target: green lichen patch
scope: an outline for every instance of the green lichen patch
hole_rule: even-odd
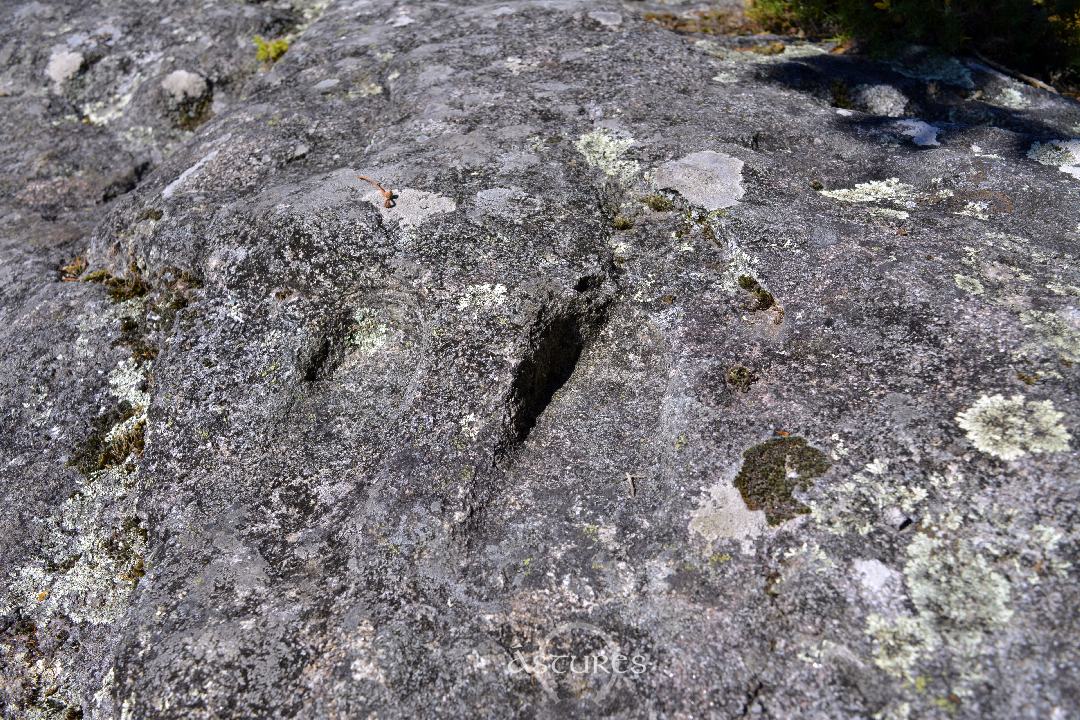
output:
[[[958,288],[972,295],[984,295],[985,289],[982,283],[979,279],[959,274],[954,274],[954,282]]]
[[[1032,453],[1064,451],[1069,448],[1070,435],[1060,422],[1064,414],[1056,410],[1051,401],[1026,401],[1021,393],[1007,398],[997,393],[991,396],[981,396],[970,408],[956,415],[957,424],[965,431],[969,440],[981,451],[1004,460],[1013,460]]]
[[[778,437],[744,451],[742,466],[734,482],[749,510],[764,510],[769,525],[776,525],[811,510],[793,497],[795,489],[805,489],[813,478],[820,476],[829,468],[830,464],[825,454],[819,450],[808,445],[807,441],[800,437]]]
[[[726,380],[728,384],[743,392],[748,392],[751,386],[758,378],[756,374],[751,369],[741,365],[736,365],[729,369],[726,374]]]
[[[1057,352],[1061,360],[1067,364],[1080,362],[1080,331],[1068,322],[1063,315],[1050,311],[1028,310],[1021,313],[1021,322],[1025,328],[1035,333],[1038,337],[1041,344]]]
[[[281,58],[289,48],[291,42],[286,38],[267,39],[260,35],[256,35],[251,39],[256,47],[256,59],[264,64],[271,65]]]
[[[633,139],[627,136],[617,134],[604,128],[581,135],[575,143],[575,147],[589,165],[598,169],[606,175],[625,183],[631,183],[638,173],[640,166],[636,161],[624,159],[623,155],[634,143]]]
[[[354,325],[349,337],[350,344],[356,347],[362,355],[372,355],[387,344],[389,333],[388,325],[380,321],[377,311],[369,308],[361,308],[355,311],[353,319]]]
[[[767,310],[771,308],[776,304],[774,296],[767,290],[763,287],[757,279],[750,275],[739,275],[738,280],[739,286],[750,294],[751,298],[751,302],[747,309],[755,311]]]

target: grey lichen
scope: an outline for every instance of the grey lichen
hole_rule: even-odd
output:
[[[977,660],[987,636],[1003,627],[1012,617],[1010,582],[972,542],[955,532],[961,525],[956,515],[947,515],[927,525],[927,532],[916,535],[908,546],[904,574],[908,597],[915,609],[915,614],[889,617],[874,613],[867,617],[867,632],[875,644],[875,664],[890,675],[916,682],[916,666],[936,650],[943,650],[953,670],[949,691],[964,695],[980,677]]]
[[[1069,448],[1070,435],[1061,423],[1064,414],[1056,410],[1051,401],[1025,401],[1023,394],[1016,394],[1009,398],[997,394],[981,397],[969,408],[957,415],[956,420],[960,427],[966,431],[968,439],[981,451],[1004,460],[1013,460],[1031,453],[1064,451]]]
[[[606,129],[600,128],[580,136],[574,146],[584,158],[587,164],[598,169],[606,175],[626,183],[632,182],[639,171],[639,165],[636,161],[624,159],[623,155],[635,143],[632,137],[620,135]]]

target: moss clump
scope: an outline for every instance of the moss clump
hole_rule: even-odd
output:
[[[682,14],[677,14],[669,12],[647,12],[642,15],[643,20],[657,24],[667,29],[678,33],[689,34],[723,35],[737,33],[744,30],[745,24],[739,16],[729,11],[713,9],[704,9]]]
[[[132,264],[129,268],[128,274],[123,277],[116,277],[107,270],[102,269],[94,271],[82,277],[81,281],[85,282],[105,285],[109,296],[114,302],[121,302],[146,295],[150,290],[150,286],[142,277],[136,265]]]
[[[775,438],[746,450],[743,455],[743,464],[734,482],[748,508],[752,510],[764,510],[769,525],[776,525],[800,514],[808,513],[810,509],[793,497],[793,490],[806,488],[812,479],[821,475],[828,469],[829,463],[824,453],[808,445],[806,439],[791,436]]]
[[[289,48],[290,43],[287,38],[279,38],[268,40],[260,35],[255,35],[252,40],[256,47],[256,56],[257,60],[265,64],[270,65],[274,63],[284,55]]]
[[[641,198],[641,202],[655,212],[669,212],[673,210],[674,204],[672,200],[666,196],[661,194],[652,194]]]
[[[94,420],[89,436],[74,452],[68,464],[86,476],[119,465],[132,453],[141,455],[143,448],[143,439],[145,427],[145,419],[136,419],[137,411],[128,403],[122,403]]]
[[[726,382],[744,393],[748,391],[753,383],[758,379],[751,369],[741,365],[736,365],[728,370],[726,376]]]
[[[616,215],[612,222],[614,228],[619,231],[625,231],[631,229],[634,225],[633,220],[622,215]]]
[[[753,277],[749,275],[740,275],[738,278],[738,283],[740,287],[750,293],[752,300],[751,304],[748,309],[756,311],[766,310],[772,308],[775,304],[775,297],[768,291]]]
[[[766,43],[750,46],[750,52],[761,55],[768,56],[772,56],[781,54],[785,52],[786,47],[784,43],[780,41],[774,41]]]
[[[209,94],[197,98],[187,100],[179,104],[175,121],[178,128],[188,131],[193,131],[208,120],[211,116],[212,98]]]
[[[82,274],[86,269],[88,265],[86,259],[82,256],[77,256],[60,268],[61,277],[61,281],[66,282],[70,282],[77,281]]]

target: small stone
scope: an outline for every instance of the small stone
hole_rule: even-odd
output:
[[[622,23],[622,16],[619,12],[605,11],[592,11],[588,13],[588,17],[601,25],[610,29],[618,28]]]

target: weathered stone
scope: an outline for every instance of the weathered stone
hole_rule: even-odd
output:
[[[1076,177],[1080,108],[1073,100],[1016,84],[976,62],[912,52],[885,64],[791,38],[763,53],[742,51],[757,39],[679,34],[644,19],[637,3],[548,0],[486,4],[350,1],[216,3],[5,2],[0,21],[19,35],[0,47],[0,345],[0,716],[33,718],[796,717],[1066,718],[1080,706],[1077,592],[1080,384],[1080,184]],[[206,81],[203,95],[160,86],[177,67]],[[290,41],[274,64],[258,61],[252,36]],[[625,657],[619,673],[585,663],[598,650]],[[579,673],[562,672],[547,655],[573,654]],[[894,88],[872,106],[855,88]]]

